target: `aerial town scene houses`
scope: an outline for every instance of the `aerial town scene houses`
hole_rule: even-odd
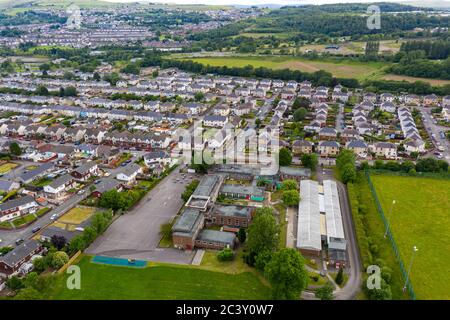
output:
[[[321,289],[330,291],[331,298],[346,300],[361,298],[375,299],[383,293],[387,299],[423,299],[450,298],[432,293],[436,285],[420,288],[420,275],[406,276],[405,290],[400,283],[406,274],[403,266],[411,257],[403,248],[381,253],[379,241],[401,237],[402,224],[390,214],[406,205],[397,193],[414,185],[447,184],[449,155],[450,97],[439,92],[422,94],[353,84],[349,80],[333,77],[328,83],[308,74],[281,76],[265,73],[246,73],[246,66],[231,76],[227,70],[197,69],[182,63],[179,54],[198,54],[190,48],[198,42],[196,35],[226,29],[229,24],[263,16],[268,13],[257,7],[226,10],[171,10],[159,29],[148,25],[146,10],[138,6],[127,12],[136,19],[129,23],[122,8],[105,9],[108,19],[94,9],[83,10],[83,29],[50,27],[67,16],[62,11],[42,11],[56,21],[40,25],[40,33],[27,24],[21,25],[16,36],[0,36],[0,46],[19,51],[29,45],[43,52],[36,61],[23,59],[18,66],[2,55],[14,68],[0,77],[0,294],[20,298],[24,288],[13,288],[12,281],[25,281],[30,274],[63,273],[69,265],[86,265],[95,273],[98,264],[113,268],[126,267],[146,270],[149,265],[178,265],[191,272],[212,271],[235,278],[234,267],[248,271],[256,289],[248,295],[226,295],[228,299],[253,299],[272,298],[274,284],[268,274],[278,255],[288,254],[302,262],[298,272],[304,276],[307,284],[295,291],[295,299],[321,299]],[[382,266],[389,271],[384,289],[374,293],[361,289],[367,263],[388,259],[401,262]],[[271,238],[256,248],[255,234]],[[61,298],[77,299],[76,293],[60,290]],[[412,181],[391,190],[390,183]],[[143,298],[157,299],[167,298],[144,294]],[[81,58],[73,57],[69,50],[77,50]],[[102,298],[89,291],[86,297]],[[170,15],[180,15],[174,23]],[[258,277],[267,277],[264,284]]]

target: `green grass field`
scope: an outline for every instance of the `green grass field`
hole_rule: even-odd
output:
[[[316,71],[323,70],[330,72],[334,76],[340,78],[354,78],[360,81],[371,80],[390,80],[414,82],[419,81],[427,82],[434,86],[442,86],[450,83],[450,80],[443,80],[411,77],[389,74],[385,73],[385,69],[391,64],[384,62],[365,62],[355,61],[347,59],[343,60],[334,60],[330,58],[317,60],[311,60],[299,57],[287,56],[259,56],[243,55],[212,57],[191,57],[181,54],[175,54],[171,57],[195,61],[207,65],[215,66],[244,67],[251,64],[254,68],[263,67],[274,69],[288,69],[311,73]]]
[[[289,56],[233,56],[229,57],[212,57],[190,58],[185,58],[207,65],[215,66],[242,67],[249,65],[256,67],[264,67],[274,69],[286,69],[299,70],[305,72],[314,72],[320,70],[325,70],[331,72],[335,77],[350,78],[355,78],[359,80],[363,80],[376,77],[382,73],[382,69],[388,65],[386,63],[378,62],[362,62],[346,60],[341,61],[335,60],[321,60],[319,61]]]
[[[91,263],[89,256],[83,256],[78,265],[81,269],[81,290],[68,290],[65,285],[65,277],[61,278],[55,288],[45,296],[50,299],[174,299],[200,299],[204,300],[223,299],[270,299],[270,289],[260,281],[254,273],[248,272],[233,274],[203,270],[199,267],[161,264],[151,264],[146,268],[142,269],[104,265]]]
[[[450,222],[449,218],[450,210],[450,180],[426,178],[379,175],[372,175],[371,178],[386,215],[393,200],[397,200],[390,218],[391,228],[406,268],[409,266],[413,245],[417,246],[419,250],[416,254],[411,274],[411,279],[417,299],[450,299],[449,281],[450,277]]]

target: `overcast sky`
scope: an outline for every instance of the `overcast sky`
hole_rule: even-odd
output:
[[[202,4],[225,5],[239,4],[244,5],[267,4],[294,5],[297,4],[316,4],[339,3],[346,3],[350,2],[363,3],[369,3],[386,1],[387,2],[407,2],[407,0],[366,0],[157,0],[145,1],[139,1],[142,2],[149,2],[187,4]],[[139,0],[105,0],[112,2],[135,2]],[[450,2],[450,0],[441,0],[443,1]]]

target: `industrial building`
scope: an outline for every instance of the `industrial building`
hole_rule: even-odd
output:
[[[317,181],[307,180],[302,180],[300,183],[300,193],[301,201],[299,201],[297,227],[297,247],[304,255],[313,256],[320,256],[321,253],[327,257],[329,264],[338,267],[345,266],[346,260],[346,243],[338,191],[336,182],[331,180],[324,180],[321,186]]]

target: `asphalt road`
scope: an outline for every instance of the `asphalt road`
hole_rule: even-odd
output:
[[[444,147],[446,151],[438,151],[443,154],[444,159],[450,162],[450,142],[444,136],[444,139],[441,138],[440,133],[442,131],[446,132],[449,129],[447,128],[433,123],[433,119],[431,117],[431,110],[428,108],[421,108],[422,113],[425,127],[430,136],[435,135],[435,140],[432,141],[436,147],[436,142],[438,142],[440,146]],[[432,155],[433,157],[437,157],[433,154]]]
[[[170,249],[159,249],[158,245],[161,238],[160,233],[160,226],[171,221],[176,215],[184,204],[180,196],[185,189],[185,186],[193,179],[192,175],[188,174],[186,179],[182,179],[181,182],[176,182],[181,176],[178,168],[165,178],[152,190],[132,209],[114,221],[104,234],[97,238],[95,242],[85,251],[89,254],[162,261],[178,263],[190,263],[192,257],[192,253]]]
[[[345,287],[334,292],[335,298],[337,300],[350,300],[355,298],[356,294],[360,291],[362,278],[361,274],[362,272],[362,267],[353,221],[347,193],[347,189],[345,185],[338,181],[337,180],[337,185],[339,193],[340,203],[343,220],[343,224],[347,242],[347,249],[348,263],[346,268],[349,272],[349,278]],[[318,168],[317,171],[317,178],[319,182],[328,179],[334,180],[333,170]]]

